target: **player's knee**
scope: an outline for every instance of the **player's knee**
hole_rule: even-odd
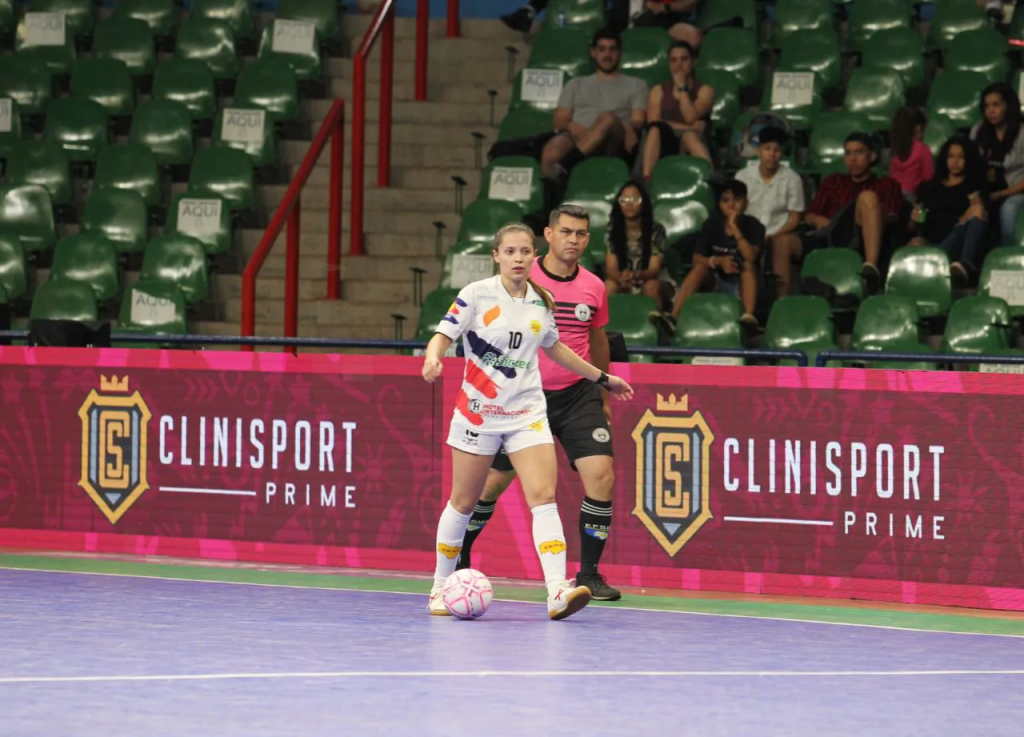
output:
[[[513,479],[514,475],[492,470],[489,474],[481,497],[481,501],[490,503],[496,501],[508,487]]]
[[[554,483],[537,487],[533,487],[528,489],[524,488],[524,494],[528,503],[531,508],[547,504],[552,504],[556,503],[556,491]]]

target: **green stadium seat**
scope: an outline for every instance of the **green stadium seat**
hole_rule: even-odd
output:
[[[0,223],[16,232],[24,250],[28,254],[52,249],[56,242],[52,202],[48,190],[36,185],[22,185],[14,184],[0,187]]]
[[[15,100],[23,114],[34,115],[44,113],[52,98],[52,85],[49,71],[45,61],[31,54],[0,55],[0,97],[9,97]]]
[[[930,318],[945,314],[949,309],[952,302],[949,260],[945,252],[936,247],[926,246],[908,246],[897,249],[891,258],[886,284],[886,294],[890,294],[908,297],[914,301],[922,318]]]
[[[189,180],[189,190],[213,193],[223,197],[232,211],[245,210],[251,207],[255,199],[254,175],[252,162],[247,154],[243,151],[220,145],[216,145],[199,151],[193,160]]]
[[[986,296],[1002,298],[1008,303],[1011,318],[1018,319],[1024,316],[1024,249],[1017,246],[995,248],[989,252],[985,259],[979,281],[978,293]]]
[[[62,238],[56,246],[49,278],[61,281],[72,281],[84,284],[93,289],[97,302],[102,303],[116,296],[119,290],[119,276],[117,254],[113,243],[103,235],[92,233],[80,233]]]
[[[693,295],[683,303],[677,322],[673,344],[682,348],[733,348],[738,349],[743,347],[739,322],[742,312],[742,306],[740,301],[731,296],[718,293],[699,293]],[[694,363],[694,358],[689,357],[682,359],[682,363]]]
[[[959,300],[953,304],[948,317],[942,343],[942,352],[992,354],[1001,352],[1011,347],[1010,331],[1011,319],[1008,304],[1001,298],[979,295],[972,295]]]
[[[113,7],[112,17],[140,20],[146,23],[153,37],[158,39],[173,37],[177,24],[177,11],[173,0],[119,0]]]
[[[12,151],[21,145],[24,139],[22,129],[20,108],[16,100],[8,97],[0,97],[0,160],[6,160]]]
[[[191,5],[190,12],[190,18],[219,21],[227,23],[235,38],[239,40],[252,37],[254,26],[250,0],[194,0]]]
[[[16,300],[26,293],[28,288],[28,277],[26,271],[24,250],[16,231],[6,226],[0,226],[0,288],[4,291],[7,301]]]
[[[870,132],[880,132],[889,128],[896,111],[906,103],[903,78],[896,71],[884,71],[872,68],[866,69],[855,69],[847,83],[844,109],[849,112],[866,115],[871,125]]]
[[[180,59],[201,61],[207,64],[216,80],[232,80],[237,76],[239,69],[239,61],[235,47],[235,39],[230,27],[226,22],[192,17],[182,23],[176,39],[175,56]]]
[[[875,129],[866,113],[841,112],[825,112],[818,115],[811,133],[806,171],[823,177],[833,173],[845,173],[844,148],[845,141],[849,134],[859,131],[869,132]]]
[[[936,115],[943,115],[960,128],[966,128],[974,124],[979,116],[978,103],[980,91],[988,84],[985,76],[977,72],[959,71],[944,71],[934,78],[927,101],[926,110],[929,119]]]
[[[62,98],[52,102],[47,111],[43,138],[61,146],[71,162],[94,161],[99,152],[108,146],[110,137],[107,112],[101,104],[90,99]]]
[[[728,22],[737,17],[742,21],[742,28],[747,29],[758,30],[758,12],[755,0],[719,0],[712,3],[706,3],[701,9],[698,16],[697,25],[700,29],[705,29]]]
[[[105,188],[93,191],[85,204],[81,222],[81,232],[102,234],[112,242],[119,253],[138,253],[144,251],[146,240],[148,216],[146,204],[141,194],[131,191],[113,188]]]
[[[855,351],[901,353],[921,353],[923,358],[933,351],[919,340],[919,316],[914,302],[906,297],[888,294],[870,297],[863,302],[857,314],[854,325],[850,348]],[[850,362],[851,366],[863,363],[869,368],[911,370],[936,370],[936,363],[925,359],[919,362],[905,362],[880,360],[867,362]]]
[[[673,40],[665,29],[647,27],[626,29],[622,34],[622,52],[620,66],[622,73],[642,79],[650,86],[658,85],[671,78],[668,62],[668,50]]]
[[[110,146],[97,157],[94,185],[97,188],[109,187],[137,192],[142,196],[148,207],[159,206],[163,202],[159,169],[156,158],[151,150],[140,144],[127,143]]]
[[[272,59],[287,62],[299,81],[319,80],[323,74],[322,61],[319,41],[314,28],[311,36],[304,36],[304,25],[294,21],[276,20],[264,29],[259,48],[259,59],[264,60]]]
[[[948,118],[943,115],[938,114],[928,115],[927,124],[924,134],[923,143],[928,146],[933,155],[937,155],[945,141],[946,141],[957,133],[957,126]]]
[[[50,16],[41,16],[37,13],[31,12],[24,16],[18,27],[15,40],[15,47],[19,55],[33,56],[44,62],[51,76],[69,76],[75,57],[74,36],[68,31],[62,35],[59,28],[50,28],[53,20]]]
[[[75,37],[87,37],[93,33],[95,22],[94,8],[96,4],[91,0],[32,0],[30,4],[31,12],[40,13],[63,13],[65,17],[66,29],[69,34]]]
[[[438,286],[442,288],[459,289],[474,281],[493,275],[496,266],[492,256],[492,243],[481,240],[462,243],[457,243],[451,246],[446,253]]]
[[[658,306],[655,300],[644,295],[624,294],[612,294],[608,299],[609,321],[605,328],[607,332],[622,334],[626,345],[658,346],[658,332],[649,315],[658,312]]]
[[[810,81],[810,92],[804,86],[805,80],[785,76],[787,70],[778,70],[766,82],[762,102],[762,109],[769,110],[786,118],[794,131],[806,131],[812,128],[817,117],[823,109],[822,84],[815,75]],[[799,74],[814,74],[802,70]]]
[[[788,296],[780,299],[773,304],[765,330],[762,347],[772,350],[799,350],[807,354],[809,366],[814,366],[817,354],[826,350],[838,350],[835,340],[835,326],[832,320],[830,304],[823,298],[816,296]],[[779,365],[797,365],[795,360],[787,359],[780,361]]]
[[[715,198],[708,183],[712,170],[710,163],[701,158],[682,155],[675,155],[661,158],[656,164],[652,174],[650,194],[654,203],[670,200],[696,200],[702,202],[709,210],[714,204]]]
[[[190,237],[178,234],[160,236],[151,240],[145,248],[139,280],[156,281],[177,285],[184,295],[187,304],[199,303],[207,297],[209,290],[209,281],[206,256],[202,243]]]
[[[335,0],[279,0],[275,17],[279,19],[284,19],[300,21],[309,21],[315,24],[318,37],[325,42],[333,42],[339,37],[339,3]]]
[[[541,214],[544,208],[544,197],[543,184],[538,163],[535,158],[523,156],[510,156],[495,158],[483,169],[478,197],[493,200],[506,200],[518,204],[524,215]]]
[[[654,220],[662,225],[666,231],[666,240],[669,245],[677,244],[683,237],[699,231],[712,210],[703,202],[698,199],[692,200],[664,200],[654,205]],[[688,270],[689,263],[683,264],[684,270]]]
[[[562,30],[558,25],[560,19],[564,19],[564,28],[579,29],[591,34],[605,27],[606,17],[604,3],[599,0],[552,0],[547,7],[545,14],[543,27],[558,30]]]
[[[759,85],[761,76],[760,61],[756,35],[753,30],[733,28],[719,28],[708,33],[702,45],[697,74],[699,78],[703,70],[712,70],[728,72],[732,74],[741,88],[749,88]]]
[[[0,37],[7,38],[13,34],[17,24],[12,0],[0,0]]]
[[[295,119],[299,112],[299,93],[297,77],[289,65],[280,59],[261,59],[243,68],[237,78],[234,99],[234,107],[257,107],[266,110],[273,122],[278,122]]]
[[[33,185],[45,188],[53,205],[68,205],[72,200],[72,192],[70,168],[67,156],[61,147],[55,143],[46,141],[24,141],[21,146],[11,152],[7,162],[6,179],[8,183],[20,185]]]
[[[910,22],[911,10],[907,0],[858,0],[850,12],[847,46],[851,51],[860,51],[869,40],[877,33],[895,29],[909,30],[911,26]]]
[[[548,111],[529,108],[509,111],[503,119],[499,127],[498,141],[505,141],[519,138],[532,137],[554,130],[552,111]]]
[[[960,0],[939,0],[929,26],[926,44],[929,49],[949,49],[955,46],[952,42],[962,34],[966,32],[987,28],[989,23],[984,10],[974,3]]]
[[[855,310],[864,297],[864,284],[861,276],[862,256],[851,249],[839,248],[817,249],[805,257],[801,270],[801,291],[812,294],[819,294],[825,291],[835,312]]]
[[[512,99],[509,107],[510,111],[529,109],[544,111],[549,117],[556,106],[558,97],[562,88],[570,80],[563,70],[556,69],[526,69],[518,71],[512,89]]]
[[[149,77],[156,67],[156,56],[154,38],[146,21],[132,18],[112,17],[97,23],[93,52],[95,57],[121,60],[125,63],[131,75],[135,77]]]
[[[212,120],[216,112],[216,97],[214,76],[210,68],[205,62],[193,59],[173,58],[160,63],[154,74],[152,89],[152,99],[160,101],[173,101],[184,105],[193,121]]]
[[[520,206],[515,203],[501,200],[477,199],[470,203],[464,210],[456,242],[460,243],[481,242],[492,244],[495,232],[503,225],[520,220],[522,216]]]
[[[126,290],[119,313],[118,332],[152,335],[182,335],[187,333],[186,320],[186,305],[183,293],[176,285],[158,281],[147,280],[137,282]]]
[[[814,72],[818,82],[827,89],[837,87],[841,82],[841,51],[837,35],[831,27],[812,30],[803,30],[795,31],[787,35],[782,47],[777,71],[788,72]]]
[[[735,76],[731,73],[721,70],[698,68],[696,74],[699,81],[712,87],[715,92],[715,100],[711,116],[714,130],[730,131],[740,112],[740,88]]]
[[[188,109],[182,103],[171,100],[149,100],[139,104],[133,116],[129,137],[130,142],[143,145],[151,149],[156,157],[159,165],[164,166],[182,165],[188,163],[192,158],[194,151],[192,124]]]
[[[989,83],[1008,80],[1010,64],[1007,54],[1009,47],[1006,36],[992,28],[983,28],[978,30],[964,32],[958,35],[955,43],[950,46],[945,58],[945,70],[975,72],[983,75]]]
[[[1019,5],[1015,4],[1013,14],[1009,25],[1007,29],[1007,38],[1016,41],[1024,40],[1024,5]]]
[[[420,340],[429,340],[436,331],[438,325],[444,317],[458,294],[459,290],[451,288],[440,288],[432,291],[426,295],[420,309],[415,339]]]
[[[621,159],[609,157],[590,157],[574,167],[570,175],[563,202],[582,206],[590,215],[590,244],[602,251],[604,242],[604,233],[608,223],[614,199],[629,177],[629,172],[625,164]]]
[[[96,321],[98,317],[98,309],[95,294],[92,288],[80,282],[51,279],[40,285],[33,296],[30,314],[30,320],[68,320],[82,322]]]
[[[109,116],[130,116],[135,106],[135,92],[131,75],[125,63],[119,59],[105,58],[78,59],[73,66],[70,84],[70,92],[73,97],[88,99],[100,104]]]
[[[789,42],[791,35],[805,31],[834,30],[833,9],[831,0],[779,0],[776,5],[773,27],[773,38],[770,45],[776,48],[784,48]]]
[[[224,198],[208,193],[186,192],[175,197],[168,212],[165,233],[180,233],[194,238],[202,243],[207,253],[212,256],[230,252],[232,248],[232,226],[230,206]]]
[[[895,29],[881,30],[873,34],[862,44],[862,69],[888,71],[896,71],[902,78],[906,89],[921,88],[925,83],[924,46],[920,35],[912,29],[897,28]]]
[[[248,155],[254,167],[265,167],[276,161],[277,149],[276,130],[269,114],[260,107],[234,105],[223,109],[218,114],[214,123],[213,140],[216,145],[241,151]]]
[[[584,76],[590,73],[591,69],[590,47],[591,37],[585,30],[573,28],[549,29],[545,28],[533,38],[532,47],[526,68],[560,69],[570,77]]]

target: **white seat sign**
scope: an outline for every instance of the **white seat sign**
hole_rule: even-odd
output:
[[[814,72],[774,72],[772,84],[771,107],[776,108],[783,108],[805,106],[811,103],[814,93]]]
[[[12,129],[12,100],[9,98],[0,98],[0,133],[9,133]]]
[[[525,167],[494,167],[491,172],[488,193],[488,199],[516,201],[527,201],[530,197],[532,183],[533,169]]]
[[[315,34],[315,24],[308,21],[277,19],[274,23],[274,28],[272,42],[272,51],[282,53],[307,54],[314,52]]]
[[[24,43],[25,47],[38,46],[63,46],[66,42],[66,25],[64,13],[56,12],[27,12],[24,18],[25,27],[24,36]]]
[[[195,199],[187,198],[179,201],[177,215],[177,231],[192,236],[204,236],[216,234],[220,229],[222,213],[222,201],[218,199]]]
[[[494,275],[495,262],[490,254],[460,254],[453,257],[451,277],[450,281],[451,287],[460,289],[475,281],[488,278]]]
[[[1003,298],[1011,306],[1024,306],[1024,273],[1016,271],[1002,270],[993,270],[990,274],[989,296]]]
[[[523,69],[521,80],[520,99],[525,102],[555,106],[560,96],[564,80],[564,72],[560,70],[536,69]]]
[[[265,114],[264,110],[224,108],[221,135],[222,140],[232,142],[259,143],[264,139]]]
[[[140,290],[136,289],[133,293],[131,308],[131,319],[133,323],[146,325],[171,323],[175,318],[175,305],[171,300],[161,297],[156,297]]]

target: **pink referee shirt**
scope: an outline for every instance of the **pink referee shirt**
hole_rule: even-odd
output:
[[[547,272],[543,266],[543,258],[535,260],[530,274],[532,281],[552,293],[555,303],[555,321],[558,328],[561,341],[585,360],[590,361],[589,332],[591,328],[604,327],[608,322],[608,302],[604,284],[600,278],[580,266],[571,277],[560,277]],[[542,351],[539,355],[539,365],[543,388],[547,391],[564,389],[582,380],[580,376],[557,365]]]

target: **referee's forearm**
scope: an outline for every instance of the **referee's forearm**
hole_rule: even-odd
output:
[[[591,332],[590,337],[590,362],[597,368],[603,372],[608,373],[610,365],[610,346],[604,327]]]

